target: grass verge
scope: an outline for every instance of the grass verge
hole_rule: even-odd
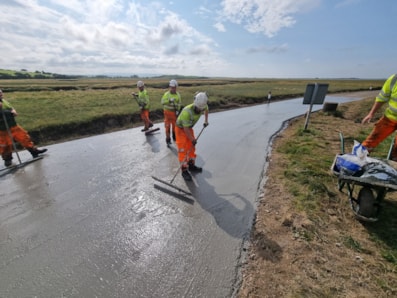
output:
[[[275,138],[267,172],[267,177],[263,196],[258,203],[257,214],[252,234],[247,264],[244,269],[244,278],[239,297],[396,297],[397,291],[397,197],[396,192],[388,192],[384,201],[378,221],[374,223],[362,222],[356,219],[351,209],[346,188],[339,191],[336,176],[329,170],[336,154],[341,153],[340,132],[345,136],[345,151],[350,153],[354,140],[362,142],[374,125],[361,125],[361,120],[369,111],[373,103],[373,98],[339,105],[336,113],[317,112],[312,114],[308,130],[304,131],[305,117],[300,117],[291,121],[286,129]],[[381,144],[371,156],[381,158],[386,158],[391,140],[390,138]],[[382,111],[378,111],[377,119],[382,115]]]

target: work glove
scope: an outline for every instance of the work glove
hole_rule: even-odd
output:
[[[210,124],[208,122],[204,122],[203,125],[205,127],[206,127]]]
[[[175,112],[177,117],[179,115],[179,111],[178,111]]]
[[[192,143],[194,147],[197,143],[197,140],[193,140]]]
[[[170,98],[169,101],[171,103],[175,102],[174,101],[174,98]]]

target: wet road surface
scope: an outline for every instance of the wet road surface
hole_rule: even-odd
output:
[[[44,158],[0,178],[0,297],[231,297],[236,293],[239,282],[239,271],[255,213],[257,199],[260,195],[270,138],[282,127],[285,120],[304,114],[308,108],[300,98],[223,112],[209,114],[209,125],[203,132],[197,144],[197,164],[203,167],[203,173],[195,175],[193,182],[184,182],[179,172],[172,184],[191,192],[193,196],[186,196],[163,183],[155,183],[151,175],[170,182],[178,169],[175,147],[166,148],[163,123],[155,125],[161,127],[160,132],[147,137],[137,128],[82,139],[48,146],[49,151]],[[23,161],[31,158],[25,150],[19,154]],[[202,127],[202,119],[196,125],[196,134]],[[330,98],[334,102],[345,98]],[[316,105],[313,110],[322,108]]]

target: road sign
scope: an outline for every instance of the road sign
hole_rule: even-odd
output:
[[[328,88],[329,84],[325,84],[311,83],[313,84],[309,84],[306,86],[306,90],[304,95],[303,104],[323,104]]]
[[[308,84],[306,88],[306,90],[303,101],[303,104],[310,104],[309,110],[307,113],[306,121],[304,129],[306,130],[309,122],[309,118],[312,110],[312,106],[315,104],[323,104],[328,88],[329,84],[321,84],[315,83],[313,84]]]

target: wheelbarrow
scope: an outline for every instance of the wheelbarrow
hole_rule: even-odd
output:
[[[340,133],[342,153],[337,155],[331,167],[331,171],[338,177],[338,188],[340,192],[346,186],[351,207],[357,219],[362,221],[371,222],[378,221],[383,201],[387,193],[397,190],[397,163],[390,160],[392,148],[394,143],[394,138],[393,140],[386,160],[381,159],[371,158],[371,162],[364,165],[358,170],[353,173],[348,171],[342,171],[336,167],[338,157],[344,154],[344,139],[342,134]]]

